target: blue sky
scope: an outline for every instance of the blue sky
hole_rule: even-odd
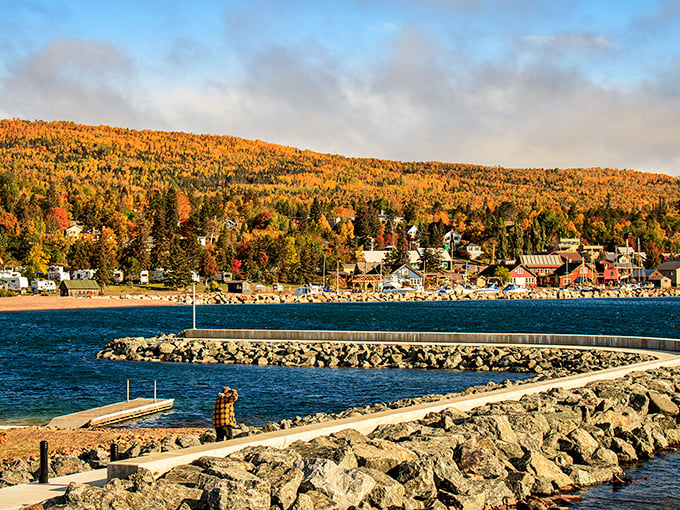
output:
[[[132,128],[224,134],[262,140],[323,152],[404,160],[433,160],[519,167],[614,167],[680,175],[680,0],[635,1],[583,0],[456,0],[254,1],[102,0],[0,0],[0,118],[67,120]]]

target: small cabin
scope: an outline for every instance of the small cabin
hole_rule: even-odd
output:
[[[98,283],[93,280],[63,280],[59,286],[60,296],[65,297],[91,297],[100,294],[101,289]]]
[[[247,281],[244,280],[240,281],[235,281],[227,282],[228,288],[228,293],[251,293],[251,283]]]

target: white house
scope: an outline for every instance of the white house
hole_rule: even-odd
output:
[[[482,247],[478,245],[473,243],[470,243],[464,248],[468,255],[468,256],[471,260],[475,260],[479,258],[483,253]]]

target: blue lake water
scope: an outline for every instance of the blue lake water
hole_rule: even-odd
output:
[[[128,336],[151,336],[161,333],[173,333],[191,326],[192,309],[188,306],[0,313],[0,424],[43,424],[54,416],[125,399],[126,379],[131,381],[131,398],[152,396],[153,381],[157,380],[159,397],[176,398],[174,411],[137,422],[134,426],[209,426],[212,403],[217,390],[225,384],[238,388],[240,397],[236,407],[238,420],[251,426],[322,412],[339,412],[348,408],[428,394],[444,394],[492,380],[523,378],[527,375],[481,372],[340,369],[144,363],[96,360],[96,352],[112,339]],[[680,338],[680,298],[651,299],[538,300],[336,304],[197,306],[197,326],[204,328],[369,330],[415,331],[510,332],[618,335]],[[677,474],[680,462],[668,460],[670,456],[659,461]],[[625,497],[629,488],[624,488],[616,494]],[[668,506],[646,506],[638,508],[673,508]],[[583,503],[579,508],[601,508]],[[595,501],[608,497],[595,495]],[[632,484],[634,491],[642,485]]]

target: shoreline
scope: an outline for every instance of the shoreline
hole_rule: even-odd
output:
[[[328,293],[298,296],[290,294],[255,293],[251,294],[203,293],[196,295],[196,305],[281,304],[326,303],[357,303],[445,301],[552,299],[612,299],[680,297],[680,288],[660,289],[646,289],[564,290],[549,288],[542,288],[523,293],[499,293],[495,294],[479,293],[462,293],[440,294],[434,292],[394,293],[348,293],[342,294]],[[120,293],[87,298],[81,297],[62,297],[58,295],[24,295],[9,297],[0,297],[0,312],[38,311],[156,306],[190,305],[193,297],[188,293],[150,294],[132,294]]]

